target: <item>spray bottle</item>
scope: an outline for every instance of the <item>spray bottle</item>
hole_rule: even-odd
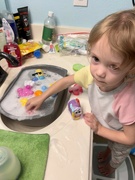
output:
[[[5,18],[2,18],[2,22],[3,26],[6,36],[6,41],[7,41],[6,45],[4,45],[3,51],[15,57],[19,62],[18,66],[21,66],[22,64],[22,59],[20,50],[18,44],[14,42],[14,33],[11,27],[8,22],[7,22]],[[8,60],[7,62],[9,67],[14,67]]]
[[[14,17],[12,13],[6,10],[4,10],[2,11],[3,17],[4,18],[5,18],[11,27],[14,33],[14,41],[18,44],[20,44],[20,41],[17,28],[16,23],[14,19]]]

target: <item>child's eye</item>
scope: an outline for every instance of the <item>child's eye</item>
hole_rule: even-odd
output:
[[[113,64],[109,65],[109,67],[110,69],[115,71],[119,70],[119,67]]]
[[[91,57],[94,62],[99,62],[99,59],[95,56],[93,56]]]

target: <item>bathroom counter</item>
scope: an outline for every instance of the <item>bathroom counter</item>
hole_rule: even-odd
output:
[[[93,135],[90,129],[85,123],[83,119],[77,120],[73,120],[70,114],[66,105],[61,115],[52,123],[46,127],[29,133],[39,134],[46,133],[50,134],[50,145],[49,154],[46,172],[45,176],[45,180],[91,180],[91,176],[92,168],[91,164],[92,162],[92,157]],[[28,59],[24,61],[22,66],[17,68],[8,68],[7,63],[4,59],[0,61],[0,65],[5,69],[8,74],[6,80],[0,88],[0,99],[4,93],[6,89],[22,68],[30,65],[47,64],[59,66],[68,70],[68,74],[74,73],[72,66],[76,63],[80,63],[84,65],[88,65],[88,61],[86,56],[62,56],[58,53],[53,54],[45,53],[40,59],[32,58]],[[83,93],[78,96],[71,94],[70,99],[79,98],[82,107],[84,112],[90,112],[90,108],[89,103],[87,96],[87,90],[84,90]],[[0,129],[8,130],[12,131],[3,123],[0,117]]]

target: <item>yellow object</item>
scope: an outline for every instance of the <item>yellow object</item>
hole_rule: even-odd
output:
[[[82,68],[78,71],[76,73],[75,71],[74,78],[75,82],[81,86],[87,89],[89,85],[93,82],[93,78],[90,72],[90,66],[86,66]]]
[[[27,98],[21,98],[20,101],[21,105],[24,106],[25,106],[28,100]]]
[[[54,83],[49,84],[49,86],[51,86],[57,81],[52,82]]]
[[[21,55],[23,56],[35,51],[36,50],[41,48],[42,47],[39,43],[35,42],[25,42],[27,43],[23,43],[19,45],[20,51],[21,51]]]
[[[40,69],[36,69],[36,74],[37,72],[38,76],[44,76],[44,72]]]

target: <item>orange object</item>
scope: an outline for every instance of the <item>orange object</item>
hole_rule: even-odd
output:
[[[40,96],[43,92],[40,90],[38,90],[34,92],[35,96]]]

